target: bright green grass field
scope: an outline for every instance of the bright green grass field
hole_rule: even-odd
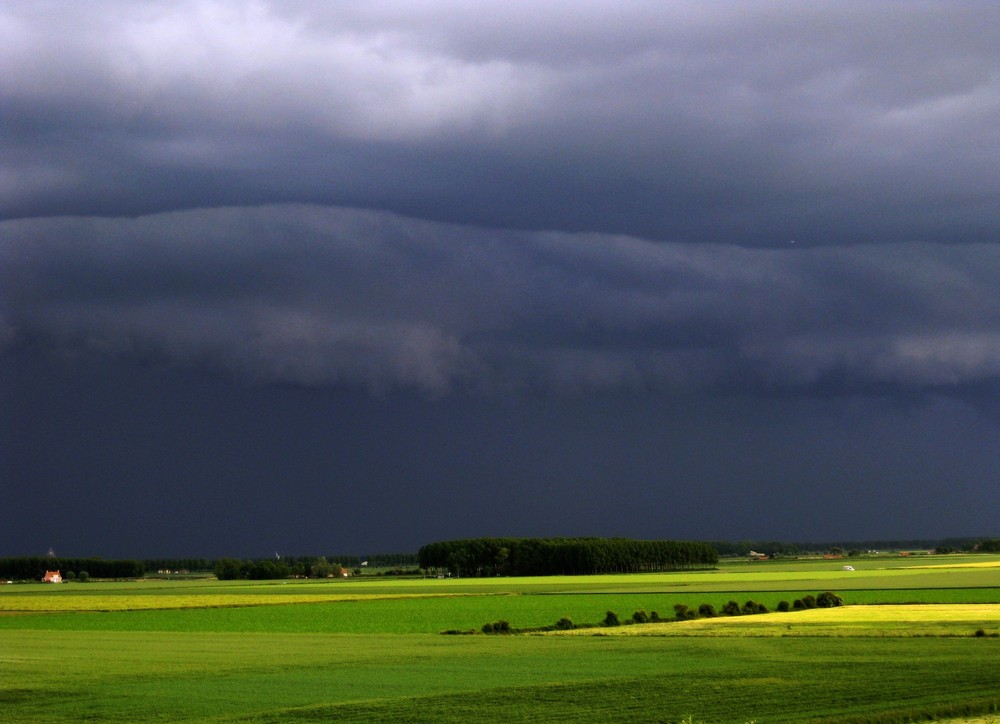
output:
[[[881,565],[877,559],[852,561],[858,571],[844,572],[840,560],[725,566],[714,572],[565,578],[404,581],[362,579],[348,582],[232,582],[196,581],[0,586],[0,720],[5,721],[499,721],[691,721],[698,722],[905,721],[1000,710],[1000,638],[971,636],[975,628],[999,632],[998,606],[982,606],[967,617],[961,604],[1000,604],[1000,567],[967,567],[964,562],[999,563],[1000,557],[954,557]],[[637,608],[672,616],[673,604],[756,600],[768,605],[824,590],[836,590],[850,603],[936,603],[958,607],[857,607],[697,622],[660,624],[643,635],[609,635],[610,629],[541,636],[442,636],[443,629],[478,629],[484,622],[505,619],[517,627],[545,625],[565,615],[578,622],[598,622],[609,608],[625,619]],[[622,627],[614,633],[639,633],[643,627]],[[920,563],[945,563],[943,568],[916,568]]]
[[[893,714],[915,715],[981,712],[1000,705],[1000,640],[968,638],[722,638],[375,635],[330,635],[77,632],[57,636],[48,631],[4,632],[2,708],[4,721],[247,721],[322,720],[381,721],[679,721],[690,715],[697,721],[875,721]]]
[[[484,623],[505,619],[516,629],[551,625],[564,616],[578,624],[599,623],[610,609],[626,620],[637,610],[656,611],[662,618],[674,617],[674,604],[681,603],[695,609],[702,603],[711,603],[718,610],[730,599],[742,604],[751,598],[775,610],[780,599],[791,602],[817,589],[764,594],[757,592],[718,592],[671,594],[647,593],[625,593],[424,597],[416,596],[368,600],[229,607],[189,607],[158,610],[0,615],[0,632],[15,629],[41,629],[57,631],[137,631],[250,633],[363,633],[370,634],[439,633],[446,630],[479,630]],[[893,589],[888,591],[844,592],[847,603],[1000,603],[1000,589],[966,589],[928,590]]]

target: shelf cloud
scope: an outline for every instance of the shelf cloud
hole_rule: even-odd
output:
[[[990,292],[1000,274],[1000,252],[996,246],[909,243],[772,250],[720,244],[682,244],[596,234],[498,231],[421,221],[382,212],[315,206],[285,205],[184,211],[130,219],[78,218],[8,221],[0,225],[6,288],[5,345],[31,340],[69,353],[150,358],[174,365],[211,364],[257,380],[312,385],[350,383],[374,388],[411,387],[430,393],[490,393],[542,387],[564,394],[599,388],[645,389],[686,393],[715,389],[749,393],[943,389],[997,379],[1000,367],[1000,300]]]
[[[619,535],[654,538],[831,540],[996,534],[996,441],[1000,428],[1000,124],[1000,4],[981,2],[561,2],[349,2],[201,0],[67,3],[9,0],[0,6],[0,475],[6,485],[0,547],[13,554],[43,553],[49,548],[103,556],[240,555],[411,550],[433,539],[482,535]]]

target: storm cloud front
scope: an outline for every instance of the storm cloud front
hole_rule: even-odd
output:
[[[684,3],[589,4],[345,3],[90,3],[84,6],[12,2],[0,14],[0,411],[1,547],[13,556],[58,547],[73,555],[140,556],[407,551],[432,540],[469,535],[620,535],[651,538],[834,540],[995,534],[1000,421],[999,62],[990,35],[1000,18],[991,3],[885,3],[692,5]]]

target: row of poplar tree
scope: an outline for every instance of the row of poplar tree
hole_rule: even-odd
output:
[[[711,544],[692,541],[652,540],[637,540],[621,538],[479,538],[438,542],[425,545],[418,552],[420,568],[447,571],[454,575],[469,577],[507,575],[521,576],[540,575],[568,575],[664,571],[712,567],[718,562],[718,552]]]

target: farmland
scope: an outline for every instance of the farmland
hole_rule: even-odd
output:
[[[830,560],[724,564],[712,571],[616,576],[411,580],[366,577],[344,581],[149,581],[0,587],[0,707],[9,721],[127,720],[276,721],[289,719],[367,721],[516,720],[723,721],[902,721],[997,712],[1000,703],[1000,629],[1000,557],[937,556],[932,559],[875,558],[856,561],[853,572]],[[542,627],[564,617],[579,624],[599,622],[610,609],[627,619],[637,609],[672,617],[675,603],[692,607],[753,599],[774,610],[778,603],[827,590],[837,591],[847,605],[836,608],[511,636],[441,635],[444,630],[478,630],[486,622],[504,619],[516,628]]]

